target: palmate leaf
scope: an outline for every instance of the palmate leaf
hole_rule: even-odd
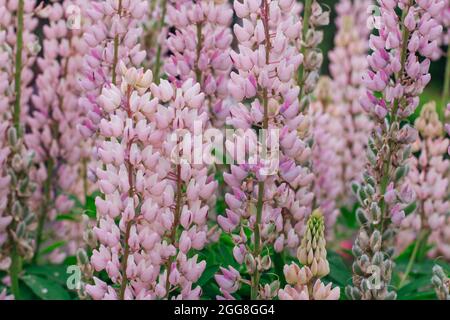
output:
[[[70,294],[65,290],[63,286],[54,281],[35,275],[28,274],[30,275],[24,275],[21,279],[26,286],[31,289],[32,292],[38,297],[43,300],[70,300]]]
[[[220,265],[211,265],[206,267],[202,275],[198,281],[197,280],[197,284],[200,286],[203,286],[209,282],[211,281],[215,281],[214,278],[214,276],[219,270]]]
[[[431,289],[431,274],[429,278],[429,276],[424,276],[419,278],[415,278],[411,279],[412,280],[397,291],[397,296],[399,300],[412,299],[416,296],[423,295],[424,292],[431,292],[429,291],[435,292]]]
[[[338,224],[346,227],[353,230],[353,229],[357,229],[359,226],[356,217],[356,211],[359,206],[356,203],[353,208],[350,209],[345,207],[341,208],[341,213],[338,217]]]
[[[62,247],[63,246],[68,242],[64,241],[57,241],[43,249],[38,253],[41,255],[43,255],[48,254],[52,252],[58,248]]]
[[[32,265],[25,269],[27,274],[35,275],[41,277],[47,278],[47,279],[58,283],[64,286],[66,285],[69,275],[67,272],[67,265]]]
[[[95,199],[95,195],[91,195],[86,198],[86,203],[84,213],[89,217],[93,219],[97,218],[96,217],[96,210]]]
[[[352,277],[352,273],[350,267],[346,265],[346,264],[342,258],[339,254],[333,251],[328,251],[327,256],[330,268],[330,274],[326,277],[336,285],[339,285],[342,289],[346,286],[351,283]]]

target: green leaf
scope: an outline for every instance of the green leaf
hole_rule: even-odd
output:
[[[79,208],[83,208],[84,207],[80,200],[79,201],[78,197],[72,194],[70,196],[69,194],[69,199],[73,201],[74,201],[75,207]]]
[[[94,193],[86,198],[86,202],[85,209],[84,213],[89,217],[93,219],[97,218],[96,217],[96,211],[95,200],[96,196]]]
[[[214,275],[218,272],[220,265],[210,265],[212,266],[207,266],[199,280],[197,282],[198,285],[202,287],[207,283],[213,279]]]
[[[397,263],[402,262],[408,262],[411,255],[413,251],[415,244],[415,242],[413,242],[405,249],[400,253],[396,259],[396,261]]]
[[[414,296],[421,293],[420,290],[431,286],[431,275],[429,276],[425,276],[418,278],[414,278],[410,279],[410,282],[401,288],[397,291],[398,297],[398,299],[407,298],[411,298],[409,297]]]
[[[58,241],[41,250],[39,254],[42,255],[48,254],[52,252],[58,248],[59,248],[65,245],[66,243],[66,241]]]
[[[415,201],[413,202],[406,207],[403,211],[405,212],[405,215],[408,215],[415,211],[417,207],[417,203]]]
[[[21,278],[24,283],[33,291],[33,293],[43,300],[70,300],[70,295],[62,286],[55,282],[38,276],[32,275],[26,275]]]
[[[352,278],[352,274],[350,269],[345,263],[340,255],[333,251],[329,251],[327,257],[329,264],[330,268],[330,272],[327,278],[331,279],[332,282],[341,287],[344,287],[349,284]]]
[[[67,273],[67,265],[32,265],[26,269],[26,273],[34,275],[41,276],[65,286],[69,275]]]
[[[274,270],[278,277],[281,283],[281,285],[283,288],[286,284],[285,278],[283,270],[285,264],[284,253],[284,252],[279,253],[275,252],[272,256],[273,266]]]
[[[215,208],[218,215],[223,215],[225,212],[226,208],[226,204],[224,200],[222,199],[217,199]]]
[[[61,214],[56,217],[56,221],[77,221],[77,218],[75,214]]]
[[[39,297],[36,295],[34,293],[23,281],[19,281],[20,297],[23,300],[39,300]]]
[[[346,226],[348,228],[352,229],[356,229],[359,227],[356,218],[356,211],[359,206],[355,205],[351,210],[345,207],[341,208],[341,215],[339,215],[338,220],[338,224]]]

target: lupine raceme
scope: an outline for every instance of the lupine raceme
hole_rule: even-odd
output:
[[[369,141],[367,154],[368,158],[368,169],[363,173],[364,181],[360,184],[354,183],[353,188],[361,207],[356,212],[361,228],[352,249],[355,259],[353,266],[353,285],[346,288],[347,296],[353,299],[393,299],[397,296],[390,286],[394,264],[392,260],[393,253],[392,240],[406,214],[415,208],[414,191],[409,183],[404,183],[404,178],[409,170],[408,160],[411,153],[411,144],[417,140],[417,130],[407,124],[402,126],[402,120],[412,114],[418,106],[420,95],[430,80],[429,68],[431,55],[437,47],[437,40],[441,35],[442,27],[434,18],[445,4],[441,1],[396,1],[378,1],[381,13],[377,34],[370,35],[369,45],[373,52],[368,58],[370,69],[364,77],[364,83],[368,90],[361,99],[362,107],[376,119],[375,127]],[[403,13],[398,15],[397,7]]]

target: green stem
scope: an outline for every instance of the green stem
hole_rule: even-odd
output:
[[[53,168],[54,166],[52,158],[47,163],[47,178],[45,182],[44,189],[44,202],[38,222],[36,237],[36,242],[35,251],[33,257],[33,263],[36,263],[39,256],[39,253],[42,242],[42,236],[47,216],[47,210],[48,212],[51,196],[51,192],[53,173]]]
[[[264,201],[265,185],[264,181],[260,181],[258,184],[258,196],[256,210],[256,217],[254,233],[254,249],[253,254],[256,260],[261,253],[261,243],[260,226],[262,218],[262,214]],[[262,18],[265,32],[266,60],[266,64],[270,64],[270,56],[271,44],[269,28],[269,7],[267,0],[263,0],[262,5],[264,14]],[[251,295],[251,300],[257,300],[258,296],[260,275],[257,265],[252,276]],[[262,96],[264,109],[263,128],[266,132],[268,128],[268,90],[264,87]]]
[[[120,41],[119,36],[117,33],[114,38],[114,49],[113,56],[112,75],[112,82],[115,86],[117,82],[117,73],[116,71],[118,62],[119,48],[119,43]],[[119,0],[118,11],[119,18],[121,16],[122,12],[122,0]]]
[[[15,243],[13,243],[11,253],[10,277],[11,279],[11,290],[13,295],[16,300],[20,300],[21,298],[19,283],[19,275],[21,271],[22,267],[22,260],[20,255],[17,250],[17,247]]]
[[[119,291],[119,300],[124,300],[125,296],[125,292],[128,281],[126,272],[128,263],[128,259],[130,252],[129,242],[130,232],[132,226],[135,220],[131,220],[127,222],[124,238],[124,254],[121,263],[121,271],[122,279]],[[134,199],[136,195],[134,181],[135,173],[133,165],[131,163],[129,157],[126,162],[126,165],[128,173],[128,181],[129,185],[128,198]],[[130,109],[131,87],[128,87],[127,94],[127,98],[126,109],[128,113],[128,117],[132,119],[132,115]],[[129,156],[131,147],[133,140],[130,140],[127,145],[127,153]]]
[[[442,108],[439,109],[439,115],[442,121],[443,120],[445,119],[445,113],[444,111],[446,107],[446,105],[449,101],[450,81],[450,47],[448,47],[447,50],[447,58],[445,73],[444,88],[442,98]]]
[[[403,275],[399,285],[399,289],[403,287],[410,273],[415,262],[417,256],[418,250],[422,242],[426,237],[427,232],[423,229],[416,240],[414,248],[409,260],[407,267],[404,274]]]
[[[304,9],[304,13],[302,29],[302,41],[303,43],[301,49],[302,56],[305,57],[306,53],[307,53],[307,49],[305,45],[305,41],[309,27],[309,23],[310,17],[312,13],[312,0],[306,0]],[[299,66],[298,77],[297,82],[300,87],[299,98],[300,103],[303,97],[304,89],[304,75],[305,71],[304,68],[304,64],[301,64],[300,68]]]
[[[175,209],[174,224],[170,236],[170,243],[175,246],[177,232],[178,226],[180,222],[181,213],[182,197],[182,189],[181,168],[181,164],[177,164],[177,171],[176,175],[177,183],[176,205]],[[173,261],[173,257],[170,257],[166,264],[167,275],[166,282],[166,298],[169,299],[170,289],[170,281],[169,281],[171,265]]]
[[[17,17],[17,35],[16,33],[17,40],[16,44],[15,69],[15,99],[13,117],[13,122],[19,136],[21,136],[20,124],[21,104],[21,84],[22,62],[23,40],[24,18],[24,0],[19,0],[18,6]]]
[[[155,68],[153,74],[153,79],[155,79],[155,84],[159,84],[160,81],[159,72],[160,74],[161,62],[162,46],[157,39],[158,46],[157,44],[156,60],[155,63]],[[165,18],[167,10],[167,0],[163,0],[161,5],[162,7],[161,19],[159,20],[158,34],[160,34],[164,26],[165,22]]]
[[[17,29],[16,34],[17,40],[16,44],[15,67],[15,100],[13,114],[13,124],[16,129],[18,135],[20,138],[22,134],[20,126],[21,102],[21,84],[22,62],[23,40],[24,18],[24,0],[19,0],[17,14]],[[21,298],[19,283],[19,275],[22,269],[22,259],[18,251],[17,245],[13,240],[11,254],[11,263],[9,271],[11,282],[11,290],[16,300],[20,300]]]
[[[261,244],[260,227],[262,216],[263,203],[264,193],[265,186],[263,181],[258,182],[258,194],[256,219],[254,231],[254,241],[255,241],[253,254],[255,258],[259,256],[261,252]],[[259,280],[260,276],[257,266],[252,276],[251,296],[251,300],[258,300],[258,294]]]
[[[127,224],[125,236],[124,241],[124,255],[123,257],[121,269],[122,273],[122,279],[119,294],[119,300],[124,300],[125,292],[126,287],[128,280],[126,273],[128,259],[130,251],[130,248],[128,242],[129,237],[131,228],[133,222],[132,220],[127,223]]]

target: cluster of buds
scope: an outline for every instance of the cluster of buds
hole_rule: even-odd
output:
[[[137,0],[105,0],[101,1],[89,1],[88,5],[82,5],[83,14],[91,20],[86,22],[83,39],[88,47],[84,60],[84,76],[80,82],[84,93],[78,102],[86,117],[80,127],[81,133],[87,138],[97,131],[98,125],[102,117],[100,105],[98,99],[103,87],[112,83],[116,85],[120,79],[119,60],[129,66],[139,66],[146,57],[146,52],[141,50],[138,40],[142,32],[140,22],[145,16],[148,5],[147,1]]]
[[[450,300],[450,292],[449,294],[450,286],[450,279],[444,272],[444,271],[441,266],[437,265],[435,265],[432,270],[433,274],[431,281],[433,286],[434,286],[436,293],[437,296],[439,300]]]
[[[355,259],[353,266],[353,286],[347,287],[346,294],[353,299],[395,299],[396,293],[389,290],[393,266],[392,257],[394,250],[392,244],[395,233],[405,216],[415,210],[416,206],[414,191],[409,183],[403,183],[403,178],[408,174],[409,168],[408,160],[411,154],[411,144],[417,140],[417,131],[409,125],[401,126],[402,121],[414,112],[418,105],[420,95],[431,78],[429,73],[430,59],[433,51],[437,46],[437,39],[441,34],[442,28],[434,18],[443,7],[443,1],[379,1],[381,13],[378,35],[371,34],[369,44],[373,52],[368,59],[370,69],[364,79],[364,84],[367,88],[367,92],[360,100],[362,107],[378,120],[368,143],[368,165],[361,184],[355,183],[353,189],[361,206],[356,213],[361,228],[353,247]],[[402,14],[400,19],[397,7]]]
[[[24,128],[23,124],[29,109],[29,103],[32,91],[31,83],[34,78],[32,67],[40,48],[34,30],[39,22],[34,17],[36,1],[11,0],[0,0],[0,7],[0,142],[0,269],[5,270],[9,269],[12,290],[13,294],[18,294],[19,288],[18,276],[21,270],[21,258],[30,259],[33,254],[33,243],[32,239],[33,231],[36,227],[35,216],[30,207],[29,197],[36,188],[29,176],[34,154],[27,149],[23,139]]]
[[[6,195],[1,207],[0,223],[0,269],[4,270],[10,267],[12,250],[16,250],[17,254],[26,259],[31,259],[33,255],[33,232],[36,227],[36,215],[30,210],[29,199],[36,188],[35,184],[29,179],[29,174],[33,161],[34,153],[26,149],[24,145],[23,138],[18,137],[17,131],[14,127],[10,127],[6,130],[0,132],[7,137],[8,144],[2,151],[0,158],[0,162],[5,170],[6,175],[2,177],[0,187],[2,195]]]
[[[450,161],[445,158],[449,144],[449,139],[444,136],[444,130],[436,109],[436,105],[433,101],[423,106],[420,116],[415,122],[415,126],[419,132],[420,139],[413,145],[413,153],[420,152],[419,158],[413,157],[409,160],[410,170],[406,180],[412,187],[416,195],[417,210],[405,218],[401,225],[401,230],[397,237],[397,248],[400,252],[408,246],[414,239],[418,238],[420,231],[430,233],[429,241],[434,247],[430,253],[432,256],[443,255],[450,260],[450,255],[449,244],[440,236],[446,227],[446,216],[450,209],[449,192],[449,183],[448,176],[450,172]]]
[[[339,155],[342,165],[340,178],[343,184],[342,194],[338,195],[337,200],[345,205],[355,201],[351,198],[351,182],[360,180],[366,162],[365,151],[368,139],[373,126],[368,116],[364,113],[358,100],[365,91],[365,87],[362,83],[362,77],[368,68],[367,58],[369,34],[370,30],[367,25],[371,0],[341,0],[336,7],[337,14],[336,23],[338,30],[334,40],[335,47],[329,54],[330,64],[329,68],[332,78],[331,90],[332,102],[329,113],[339,122],[342,130],[338,137],[343,144],[340,149]]]
[[[363,181],[352,185],[353,191],[360,205],[356,212],[357,220],[361,227],[352,249],[355,259],[353,266],[354,275],[353,280],[354,287],[347,287],[347,295],[353,299],[395,299],[395,292],[388,292],[393,266],[392,257],[394,253],[393,241],[396,233],[406,215],[410,214],[416,209],[415,194],[411,184],[402,182],[409,170],[409,160],[411,153],[411,144],[416,141],[417,135],[415,130],[407,126],[400,130],[393,125],[391,126],[386,122],[385,129],[389,136],[389,140],[393,142],[390,158],[386,158],[386,150],[383,144],[385,140],[383,136],[379,136],[375,130],[375,137],[369,139],[368,157],[369,161],[367,170],[363,174]],[[386,163],[381,161],[391,161]]]
[[[303,20],[302,33],[297,45],[303,56],[303,63],[298,73],[297,82],[301,89],[299,96],[302,107],[309,103],[308,99],[310,94],[314,92],[316,86],[319,79],[320,69],[323,62],[323,54],[319,48],[319,46],[323,40],[323,31],[318,29],[329,24],[330,17],[330,13],[322,8],[318,1],[314,0],[308,0],[305,4],[303,15]]]
[[[227,86],[232,63],[230,59],[232,36],[230,27],[233,12],[228,3],[219,3],[213,0],[201,1],[194,1],[174,1],[167,7],[168,26],[173,27],[174,31],[170,33],[167,42],[167,47],[171,54],[166,59],[164,68],[170,80],[182,83],[189,78],[193,79],[201,85],[202,92],[206,95],[205,111],[209,112],[210,118],[217,128],[223,125],[228,114],[227,100],[228,92]]]
[[[284,273],[287,284],[284,289],[280,289],[277,296],[282,300],[339,300],[340,294],[340,287],[333,288],[331,283],[325,285],[320,279],[329,274],[329,264],[327,260],[326,243],[324,232],[325,228],[324,218],[320,210],[315,210],[311,215],[308,221],[306,232],[297,253],[298,261],[304,266],[300,268],[296,263],[284,266]]]
[[[89,258],[85,249],[79,248],[76,252],[77,266],[81,273],[81,279],[78,280],[80,281],[77,285],[77,293],[79,298],[85,300],[89,297],[86,291],[86,286],[93,277],[94,275],[94,269],[90,263]]]

